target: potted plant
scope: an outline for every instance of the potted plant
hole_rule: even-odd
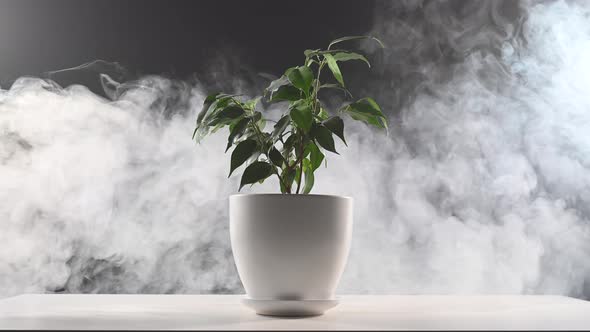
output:
[[[372,98],[364,98],[344,104],[335,115],[326,108],[317,94],[324,89],[338,89],[351,96],[345,85],[338,62],[357,60],[370,64],[362,54],[335,47],[346,41],[361,39],[371,39],[383,46],[377,38],[365,36],[352,36],[333,40],[326,49],[305,50],[305,64],[287,69],[281,77],[271,83],[261,97],[245,100],[237,95],[217,93],[208,96],[197,118],[193,139],[199,141],[208,134],[225,127],[229,128],[226,152],[233,147],[229,175],[242,165],[246,165],[241,177],[239,190],[245,186],[260,183],[275,175],[278,180],[281,194],[239,194],[230,196],[230,233],[232,250],[239,275],[247,293],[244,303],[260,314],[275,315],[318,315],[337,304],[334,292],[346,263],[351,242],[353,211],[353,199],[349,197],[310,194],[314,185],[314,173],[325,159],[325,151],[336,153],[334,135],[345,143],[343,114],[381,129],[387,129],[387,122],[377,103]],[[271,126],[257,106],[261,98],[270,103],[285,103],[285,113]],[[319,76],[328,71],[332,73],[335,83],[322,83]]]

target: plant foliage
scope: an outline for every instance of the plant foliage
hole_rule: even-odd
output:
[[[376,41],[379,45],[384,46],[378,39],[368,36],[352,36],[337,39],[331,42],[327,49],[306,50],[304,65],[288,68],[281,77],[271,83],[264,92],[263,98],[270,103],[284,102],[288,103],[284,115],[266,132],[267,119],[256,109],[261,97],[249,100],[243,100],[237,95],[217,93],[208,96],[205,100],[202,109],[198,115],[193,137],[198,142],[207,135],[227,126],[229,130],[226,152],[233,147],[229,175],[242,165],[246,165],[240,181],[240,191],[243,186],[259,183],[274,175],[278,178],[281,192],[287,194],[310,193],[314,184],[314,173],[326,159],[325,150],[337,154],[334,136],[346,143],[344,133],[344,122],[341,116],[347,115],[354,119],[381,129],[387,129],[387,121],[378,104],[372,99],[367,97],[345,104],[334,114],[326,109],[319,98],[318,92],[323,89],[340,89],[349,97],[353,96],[346,88],[344,79],[339,63],[346,61],[362,61],[370,67],[370,63],[364,55],[344,49],[334,49],[333,46],[349,40],[368,39]],[[327,69],[334,78],[335,83],[321,83],[320,76]]]

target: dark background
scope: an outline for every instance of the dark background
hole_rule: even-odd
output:
[[[205,80],[219,70],[266,72],[278,75],[286,68],[301,63],[304,49],[324,47],[331,40],[344,35],[355,35],[370,31],[375,1],[263,1],[259,0],[239,1],[206,1],[72,0],[36,1],[32,0],[0,0],[0,43],[2,50],[0,61],[0,86],[5,89],[19,76],[33,76],[48,77],[48,72],[74,67],[97,60],[119,63],[126,70],[116,79],[125,80],[149,74],[155,74],[182,79],[197,76]],[[78,83],[88,86],[94,91],[98,87],[96,71],[108,72],[113,66],[100,64],[91,68],[87,75],[60,73],[49,76],[63,85]]]

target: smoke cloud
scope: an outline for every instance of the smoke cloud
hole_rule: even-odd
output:
[[[315,192],[348,195],[355,197],[355,225],[350,259],[339,288],[339,293],[460,294],[482,293],[561,294],[590,299],[590,93],[590,6],[584,2],[454,2],[382,2],[377,9],[373,34],[382,38],[389,47],[384,52],[363,44],[372,55],[376,75],[364,89],[388,109],[392,129],[387,137],[356,123],[347,123],[349,148],[340,145],[341,156],[328,155],[329,168],[317,170]],[[227,179],[229,156],[224,154],[225,133],[216,134],[197,147],[190,139],[196,116],[204,97],[203,86],[152,76],[121,84],[103,75],[106,93],[112,100],[101,98],[82,86],[61,87],[49,80],[22,77],[6,90],[0,90],[0,290],[0,297],[29,292],[118,293],[243,293],[229,248],[227,197],[237,189],[238,176]],[[275,192],[275,179],[251,190],[258,192]]]

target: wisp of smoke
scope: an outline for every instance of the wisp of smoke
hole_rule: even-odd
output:
[[[433,293],[446,294],[469,293],[564,294],[590,299],[590,135],[590,9],[586,3],[554,2],[513,3],[487,1],[479,2],[381,2],[372,33],[383,38],[389,48],[382,53],[370,48],[380,77],[366,89],[388,108],[392,130],[387,136],[352,122],[347,124],[349,147],[339,146],[342,156],[328,156],[328,169],[319,169],[315,191],[355,197],[355,225],[350,259],[338,290],[342,293]],[[238,176],[227,177],[229,155],[223,155],[224,135],[216,134],[197,147],[190,139],[196,115],[204,96],[202,87],[154,76],[119,85],[105,76],[103,82],[112,101],[101,98],[81,86],[61,87],[49,80],[22,77],[0,96],[0,297],[29,292],[139,293],[242,293],[229,246],[227,197],[237,189]],[[277,185],[274,179],[245,191],[270,192]]]

